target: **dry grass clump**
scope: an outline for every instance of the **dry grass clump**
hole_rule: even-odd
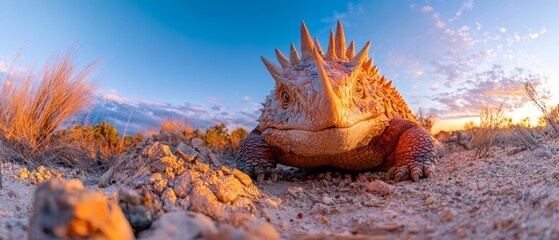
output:
[[[168,132],[177,131],[184,134],[185,137],[191,137],[193,132],[191,125],[188,122],[185,118],[175,118],[167,119],[169,118],[164,118],[161,124],[161,131],[166,131]]]
[[[64,144],[63,137],[57,136],[57,131],[70,122],[75,115],[91,104],[94,91],[97,86],[89,79],[94,70],[94,63],[88,65],[84,68],[78,69],[75,63],[74,56],[71,51],[62,56],[57,55],[45,64],[40,75],[30,70],[23,74],[8,73],[4,75],[0,92],[0,140],[3,144],[5,156],[9,159],[20,161],[37,166],[43,164],[58,162],[72,164],[77,161],[68,144]]]
[[[473,148],[475,149],[474,158],[481,158],[489,156],[489,151],[495,144],[499,138],[506,123],[506,119],[502,105],[498,107],[488,107],[490,106],[483,107],[480,113],[480,122],[479,127],[473,129],[474,135],[475,136],[472,142]]]
[[[548,107],[548,101],[550,97],[550,94],[535,88],[532,83],[526,82],[524,85],[524,90],[527,95],[530,99],[543,114],[543,119],[547,125],[551,126],[555,136],[559,135],[559,105],[555,107]]]

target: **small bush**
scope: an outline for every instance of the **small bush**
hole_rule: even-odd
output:
[[[425,112],[421,107],[416,114],[416,119],[420,125],[426,129],[427,131],[431,133],[431,130],[435,123],[434,118],[429,114],[425,113]]]
[[[232,131],[231,135],[230,136],[230,140],[232,152],[232,155],[235,156],[237,152],[240,141],[244,139],[249,133],[244,128],[240,128],[240,127]]]
[[[93,63],[80,70],[79,71],[74,63],[74,55],[70,51],[61,57],[57,55],[44,65],[41,76],[30,70],[23,74],[10,73],[4,74],[0,91],[0,139],[5,147],[5,154],[8,159],[20,161],[37,166],[54,162],[61,162],[69,164],[74,164],[78,161],[69,149],[73,147],[65,144],[61,136],[57,135],[57,131],[61,129],[71,121],[75,115],[86,108],[92,102],[95,85],[90,79],[94,69]]]
[[[217,153],[222,154],[227,150],[229,143],[229,136],[227,127],[224,123],[220,123],[212,126],[206,130],[204,137],[204,142],[206,146]]]
[[[504,127],[506,122],[506,118],[503,111],[502,105],[496,108],[487,106],[482,108],[480,115],[480,120],[479,127],[473,129],[474,134],[474,138],[472,141],[473,148],[475,149],[474,158],[481,158],[489,156],[489,151],[495,144],[498,140],[502,132],[502,127]]]

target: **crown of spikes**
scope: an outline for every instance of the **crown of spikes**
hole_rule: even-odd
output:
[[[330,31],[329,41],[326,53],[324,53],[317,38],[312,39],[303,20],[301,26],[301,36],[300,43],[302,56],[300,57],[293,43],[291,45],[290,53],[288,58],[284,55],[276,48],[275,51],[280,67],[264,57],[260,57],[270,73],[277,83],[281,81],[281,76],[284,70],[297,66],[300,62],[312,60],[316,61],[321,76],[324,81],[327,77],[322,65],[325,60],[342,60],[348,62],[347,66],[352,66],[357,67],[361,66],[368,71],[378,71],[376,67],[372,67],[372,58],[367,61],[368,55],[368,51],[370,47],[370,41],[368,41],[362,49],[355,55],[354,44],[352,40],[347,49],[343,28],[341,23],[338,19],[336,33]]]

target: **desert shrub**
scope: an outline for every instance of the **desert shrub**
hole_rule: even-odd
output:
[[[119,133],[116,129],[116,127],[110,124],[103,120],[101,124],[95,124],[93,128],[92,127],[92,132],[94,139],[102,145],[108,148],[117,148],[119,144]]]
[[[535,88],[532,83],[526,82],[524,85],[524,90],[527,95],[537,108],[541,111],[543,119],[546,124],[550,126],[555,135],[559,135],[559,123],[558,119],[559,113],[557,107],[548,107],[548,101],[550,97],[550,94],[541,90]]]
[[[432,118],[431,114],[427,114],[422,108],[419,108],[418,112],[416,114],[416,119],[421,126],[425,128],[428,132],[431,132],[431,130],[435,122],[433,116]]]
[[[224,123],[220,123],[212,126],[207,129],[205,133],[204,140],[205,145],[212,150],[220,154],[223,154],[229,145],[229,136],[227,127]]]
[[[237,128],[231,132],[230,139],[231,148],[232,152],[231,152],[233,156],[236,155],[240,141],[244,139],[248,134],[247,130],[243,129],[245,128]]]
[[[193,134],[192,128],[186,119],[182,118],[174,118],[170,119],[164,118],[161,124],[161,131],[169,131],[167,132],[177,131],[181,133],[186,137],[192,137],[192,132]]]
[[[102,123],[93,125],[93,127],[89,125],[75,125],[70,129],[59,131],[58,136],[61,136],[64,140],[66,144],[74,146],[74,150],[80,159],[80,166],[89,170],[104,170],[106,166],[111,164],[129,145],[133,143],[133,141],[128,142],[119,138],[119,134],[115,127],[104,121]]]
[[[498,107],[488,107],[490,106],[483,107],[480,113],[480,122],[478,127],[473,129],[474,134],[474,138],[472,141],[473,148],[475,149],[474,158],[481,158],[489,156],[489,151],[495,144],[499,139],[502,132],[502,127],[504,127],[506,120],[503,109],[502,105]]]
[[[77,68],[73,54],[69,52],[62,56],[56,55],[47,62],[42,70],[42,74],[38,74],[31,70],[21,73],[10,73],[4,74],[0,91],[0,141],[4,143],[7,158],[17,161],[21,161],[34,165],[47,164],[55,162],[74,164],[79,161],[72,151],[73,146],[65,144],[62,136],[57,135],[57,131],[67,125],[78,113],[86,108],[92,102],[95,85],[90,79],[94,69],[93,63],[81,69]]]
[[[139,132],[137,132],[134,136],[130,136],[130,135],[124,137],[122,141],[123,141],[124,146],[129,147],[136,147],[140,142],[144,141],[144,136]]]

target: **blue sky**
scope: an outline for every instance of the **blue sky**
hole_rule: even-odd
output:
[[[521,95],[518,83],[529,79],[551,91],[558,90],[559,64],[559,26],[559,1],[350,1],[208,1],[0,1],[0,73],[15,68],[11,61],[22,47],[22,68],[40,66],[55,50],[79,49],[78,63],[84,65],[99,58],[104,60],[95,77],[100,80],[99,94],[106,100],[115,100],[121,103],[151,103],[183,111],[197,110],[184,115],[192,118],[223,119],[231,125],[250,127],[256,125],[259,104],[273,87],[273,81],[260,60],[261,55],[274,60],[274,47],[287,54],[292,41],[299,47],[299,24],[304,20],[311,34],[326,45],[329,29],[334,27],[337,19],[342,20],[348,41],[354,39],[359,50],[369,39],[372,43],[370,54],[385,75],[391,79],[415,112],[420,106],[441,119],[475,116],[480,106],[504,103],[509,109],[525,107],[526,101]]]

